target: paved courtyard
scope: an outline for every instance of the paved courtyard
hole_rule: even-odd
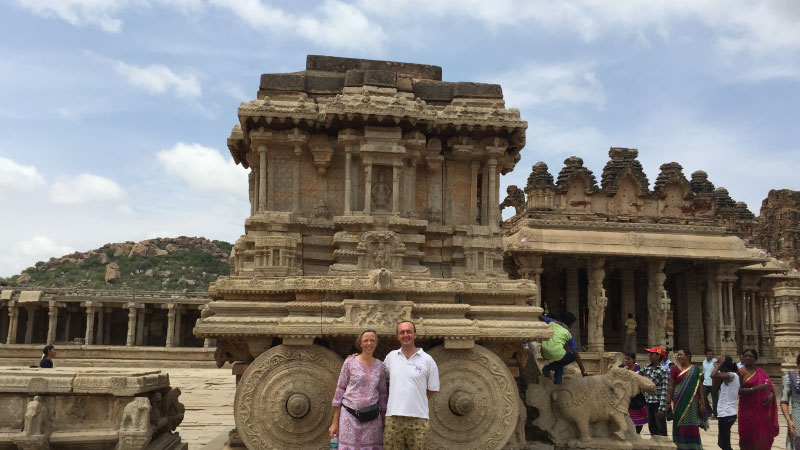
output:
[[[182,392],[181,400],[186,408],[185,419],[179,430],[184,441],[189,443],[190,450],[214,450],[220,448],[224,435],[234,426],[233,409],[235,386],[235,377],[231,375],[230,367],[220,369],[181,369],[169,368],[160,370],[169,373],[172,386],[181,388]],[[716,421],[712,419],[709,431],[702,431],[702,438],[705,449],[719,448],[716,444],[718,429]],[[786,427],[784,419],[779,415],[780,432],[772,448],[776,449],[785,449]],[[738,448],[738,436],[736,424],[732,431],[732,443],[734,448]],[[649,435],[646,425],[642,432],[645,437]]]

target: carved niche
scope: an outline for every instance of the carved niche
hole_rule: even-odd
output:
[[[403,266],[403,260],[406,250],[405,246],[401,241],[397,233],[389,231],[370,231],[362,235],[357,246],[358,262],[358,268],[367,270],[384,268],[392,270],[401,270]]]
[[[283,276],[294,274],[298,271],[296,261],[298,253],[297,245],[297,241],[294,237],[286,236],[264,236],[255,238],[255,270],[260,274],[267,276]]]

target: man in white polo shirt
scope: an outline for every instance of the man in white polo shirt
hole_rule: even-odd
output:
[[[415,347],[416,329],[411,321],[402,321],[397,326],[397,338],[401,345],[400,349],[387,353],[384,364],[389,382],[389,394],[384,431],[384,450],[404,450],[406,446],[410,450],[427,450],[428,438],[430,433],[428,400],[440,390],[438,368],[434,360],[420,348]]]

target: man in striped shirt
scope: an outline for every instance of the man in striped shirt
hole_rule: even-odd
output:
[[[667,436],[667,429],[665,413],[666,409],[666,400],[669,381],[668,371],[662,367],[662,362],[666,357],[666,351],[660,347],[655,347],[645,350],[649,353],[650,364],[640,369],[639,374],[646,377],[654,383],[657,391],[653,394],[645,393],[645,399],[647,403],[648,411],[648,428],[652,436],[658,435]]]

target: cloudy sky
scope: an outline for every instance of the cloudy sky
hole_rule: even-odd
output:
[[[449,0],[341,0],[280,2],[267,0],[11,0],[0,4],[0,276],[9,276],[39,261],[77,250],[86,251],[110,242],[182,235],[234,241],[243,231],[243,221],[248,212],[245,169],[233,165],[225,144],[241,102],[255,97],[260,73],[303,70],[307,53],[424,63],[442,66],[445,81],[501,82],[508,106],[518,107],[529,124],[526,149],[515,172],[503,178],[504,185],[524,185],[532,165],[541,159],[557,175],[565,158],[576,154],[599,176],[611,146],[636,147],[652,184],[662,162],[679,161],[686,175],[703,168],[716,186],[726,186],[735,200],[745,201],[756,214],[770,188],[800,189],[800,3],[795,0],[760,1],[728,0],[577,1]]]

